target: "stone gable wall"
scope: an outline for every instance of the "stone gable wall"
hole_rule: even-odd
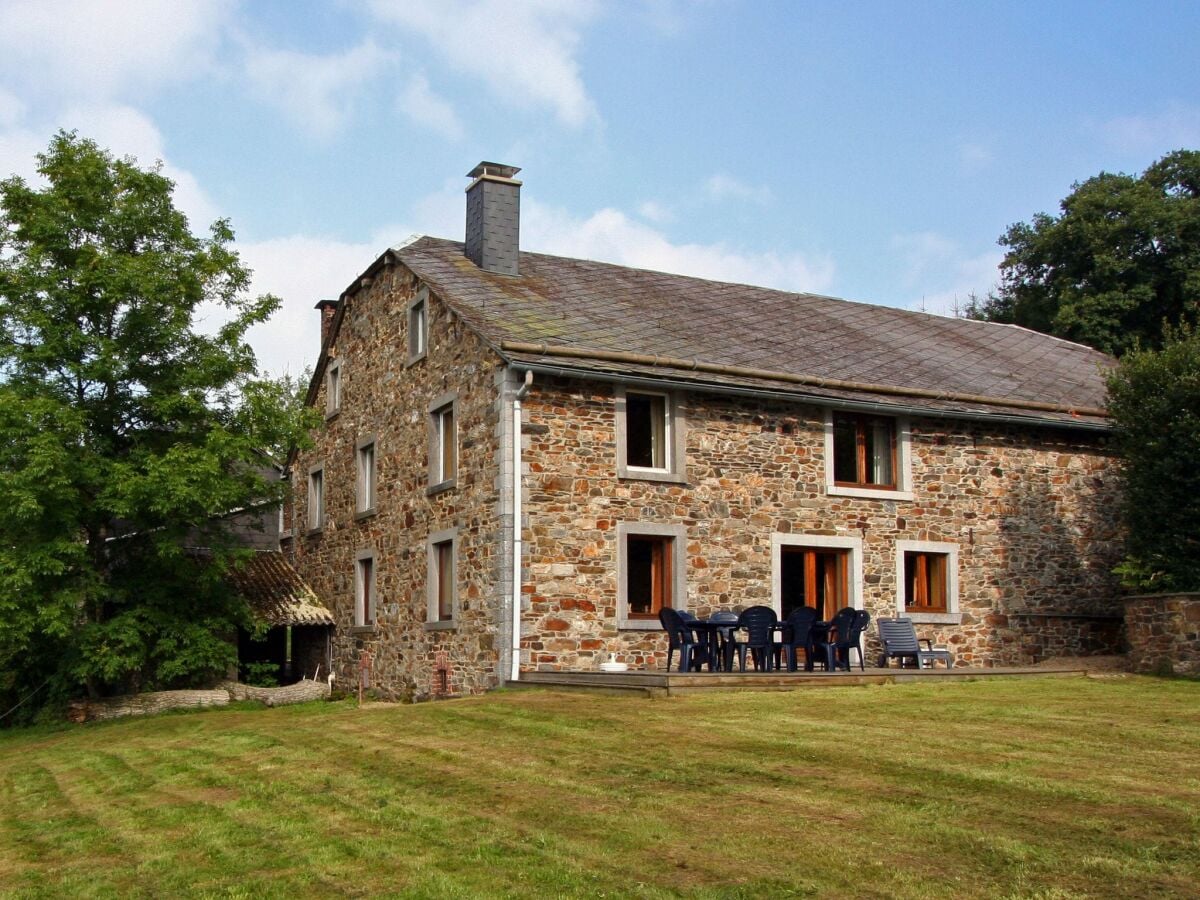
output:
[[[636,668],[663,666],[666,646],[662,632],[620,630],[617,626],[617,524],[621,522],[681,524],[686,528],[687,607],[698,614],[772,602],[772,534],[861,537],[864,607],[875,617],[896,615],[896,540],[949,542],[958,545],[961,624],[918,625],[918,634],[951,647],[959,664],[986,666],[1030,663],[1052,654],[1117,652],[1120,633],[1110,625],[1121,612],[1111,571],[1120,553],[1112,461],[1096,438],[1076,432],[935,419],[911,420],[912,501],[826,496],[824,411],[814,406],[696,394],[680,394],[686,425],[687,484],[617,479],[614,390],[603,383],[539,379],[525,404],[527,554],[523,640],[531,669],[593,669],[611,653]]]
[[[333,650],[336,686],[350,691],[357,687],[359,654],[365,649],[372,657],[371,687],[386,697],[409,698],[475,693],[497,685],[497,565],[501,565],[498,516],[497,375],[500,360],[431,292],[428,298],[428,344],[425,358],[407,367],[407,308],[420,284],[403,265],[382,268],[372,282],[351,297],[331,356],[341,358],[341,410],[316,432],[316,449],[300,455],[293,469],[294,504],[289,517],[295,528],[287,544],[297,569],[337,619]],[[427,629],[427,539],[432,533],[458,528],[457,586],[460,611],[455,629]],[[429,403],[450,392],[457,393],[458,469],[456,487],[428,496]],[[355,516],[356,443],[369,433],[376,436],[377,493],[374,516]],[[366,550],[375,550],[376,624],[372,630],[353,627],[356,556]],[[324,465],[325,525],[319,534],[305,534],[308,469],[319,462]],[[326,410],[324,382],[315,408]]]

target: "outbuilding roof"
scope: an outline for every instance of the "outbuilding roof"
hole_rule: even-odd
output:
[[[257,551],[242,567],[231,570],[227,577],[258,617],[272,626],[334,625],[335,621],[330,611],[320,604],[315,594],[281,553],[276,551]]]
[[[1090,348],[1014,326],[941,316],[820,296],[696,278],[531,252],[520,252],[518,277],[481,270],[464,255],[462,242],[422,237],[391,251],[511,364],[587,374],[663,379],[699,386],[756,389],[850,402],[877,403],[941,412],[1001,415],[1061,424],[1104,425],[1104,373],[1115,361]]]

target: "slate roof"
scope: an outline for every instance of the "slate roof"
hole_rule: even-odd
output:
[[[675,275],[584,260],[521,252],[519,277],[482,271],[464,256],[462,242],[422,237],[391,251],[510,362],[586,373],[663,378],[703,386],[761,389],[835,400],[880,403],[952,414],[959,411],[1081,425],[1104,425],[1104,371],[1114,360],[1092,349],[1018,327],[946,317],[819,296]],[[611,355],[636,354],[668,358],[668,365],[618,359],[566,359],[549,348],[568,348]],[[912,397],[874,390],[873,385],[914,392]],[[545,350],[507,347],[512,341],[546,346]],[[1023,404],[1052,404],[1062,409],[1038,411]],[[795,377],[836,382],[796,384]],[[714,372],[711,367],[730,367],[754,371]],[[700,363],[711,370],[700,372],[685,362]]]
[[[321,605],[315,594],[281,553],[276,551],[259,551],[241,568],[233,570],[228,576],[229,580],[246,600],[255,614],[272,626],[335,625],[331,612]]]

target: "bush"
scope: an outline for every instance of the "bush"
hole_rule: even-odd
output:
[[[1162,350],[1136,350],[1126,355],[1108,379],[1108,407],[1114,423],[1114,446],[1123,459],[1122,513],[1127,532],[1126,557],[1117,570],[1128,587],[1145,591],[1200,591],[1200,333],[1187,326],[1169,330]]]

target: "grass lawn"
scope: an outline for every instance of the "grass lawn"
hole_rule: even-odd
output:
[[[429,896],[563,896],[1134,897],[1196,896],[1200,886],[1200,682],[1126,677],[833,688],[770,694],[723,693],[661,700],[530,691],[414,706],[331,703],[275,709],[235,708],[92,725],[0,733],[0,896]]]

